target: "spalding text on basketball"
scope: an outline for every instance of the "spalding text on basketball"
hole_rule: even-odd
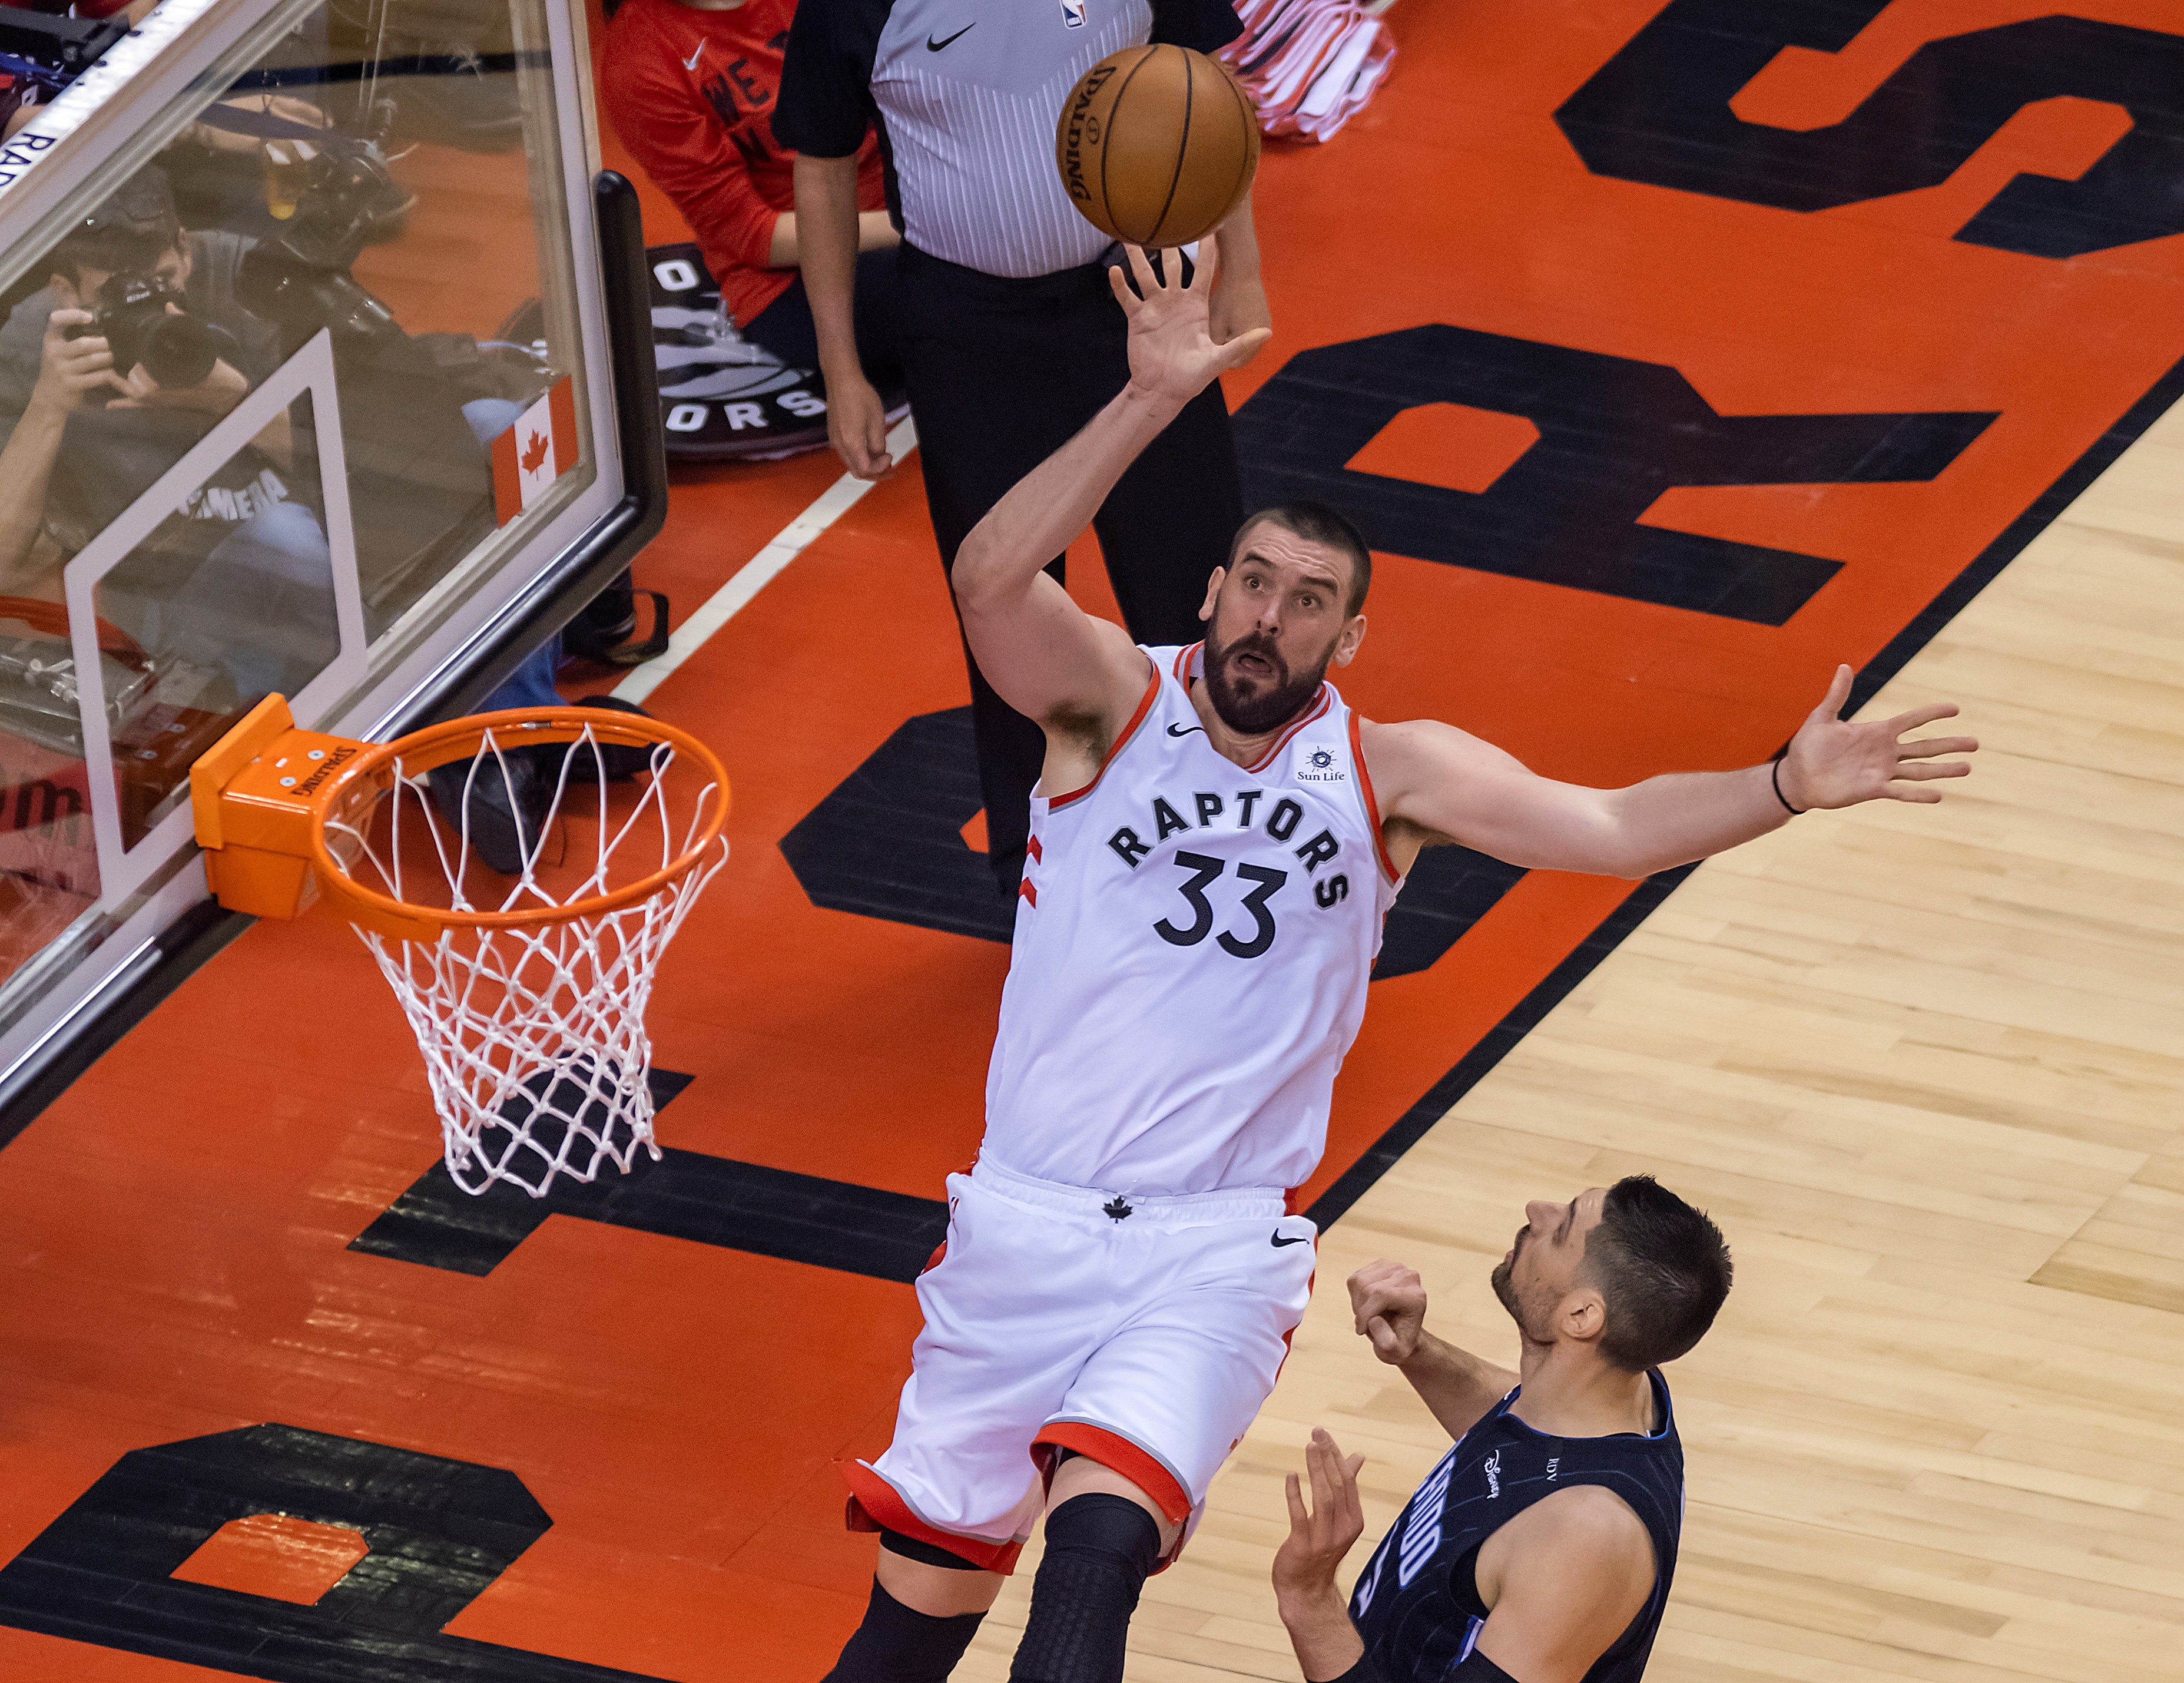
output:
[[[1100,90],[1115,73],[1116,66],[1103,64],[1094,68],[1079,85],[1067,116],[1062,154],[1062,173],[1066,188],[1072,198],[1089,203],[1092,195],[1084,179],[1084,148],[1088,145],[1095,147],[1100,143],[1100,131],[1097,119],[1088,114]]]

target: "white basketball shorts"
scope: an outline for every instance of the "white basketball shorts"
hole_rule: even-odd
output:
[[[1130,1478],[1188,1532],[1217,1472],[1270,1393],[1310,1293],[1317,1229],[1303,1218],[1285,1214],[1283,1193],[1254,1189],[1170,1197],[1130,1197],[1034,1180],[983,1159],[970,1173],[950,1176],[949,1240],[916,1285],[923,1317],[890,1446],[876,1463],[845,1463],[853,1528],[883,1527],[935,1544],[989,1569],[1009,1572],[1044,1503],[1045,1481],[1061,1450],[1077,1452]]]

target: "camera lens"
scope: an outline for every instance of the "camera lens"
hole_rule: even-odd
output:
[[[210,374],[226,336],[192,316],[162,314],[159,320],[148,326],[141,340],[140,360],[148,374],[162,387],[175,387],[197,386]]]
[[[128,371],[140,365],[162,387],[194,387],[207,378],[218,358],[239,354],[231,335],[179,309],[183,294],[153,273],[123,272],[111,276],[102,289],[97,320],[91,330],[109,339],[116,371]]]

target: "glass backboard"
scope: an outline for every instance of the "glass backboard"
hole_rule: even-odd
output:
[[[170,0],[0,152],[0,1109],[159,954],[162,936],[207,903],[186,800],[189,763],[265,694],[288,695],[299,725],[375,738],[414,725],[529,636],[535,642],[657,523],[632,506],[660,476],[625,455],[655,452],[650,393],[616,392],[616,322],[626,315],[616,250],[605,249],[582,14],[566,0]]]

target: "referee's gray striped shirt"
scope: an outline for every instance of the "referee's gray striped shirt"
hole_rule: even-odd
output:
[[[869,120],[878,117],[889,168],[890,196],[905,240],[928,255],[995,276],[1039,276],[1094,262],[1110,242],[1075,209],[1061,184],[1054,152],[1056,122],[1070,89],[1092,65],[1115,51],[1156,38],[1212,52],[1240,31],[1228,0],[799,0],[772,127],[782,145],[818,156],[846,157],[861,140]]]
[[[1110,242],[1075,209],[1061,183],[1055,152],[1056,125],[1064,99],[1084,73],[1108,53],[1147,41],[1153,16],[1145,0],[1084,0],[1085,24],[1070,27],[1060,0],[1018,0],[1006,7],[966,4],[966,0],[898,0],[880,40],[871,88],[886,123],[899,181],[904,237],[928,254],[989,273],[1022,278],[1093,262]]]

